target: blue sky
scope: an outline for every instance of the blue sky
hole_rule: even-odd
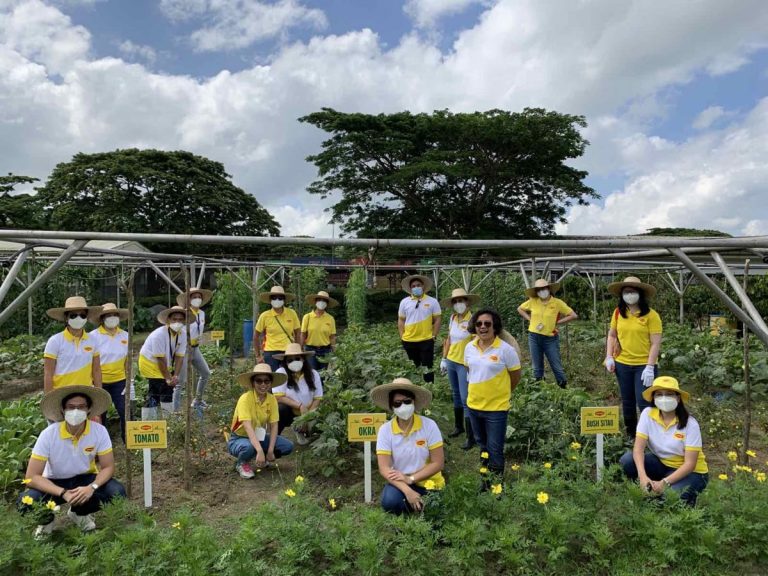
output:
[[[726,5],[719,0],[641,0],[565,3],[555,0],[51,0],[0,0],[0,170],[45,178],[54,166],[80,151],[93,152],[131,146],[189,150],[223,162],[237,184],[255,195],[281,222],[283,234],[329,235],[327,203],[304,192],[316,172],[303,158],[317,150],[323,135],[295,118],[324,106],[366,112],[510,109],[538,106],[587,116],[585,135],[592,143],[585,156],[574,163],[590,172],[588,182],[603,196],[590,207],[574,207],[559,232],[569,234],[626,234],[661,226],[717,228],[736,234],[768,234],[768,169],[764,160],[768,151],[768,3],[748,0]]]

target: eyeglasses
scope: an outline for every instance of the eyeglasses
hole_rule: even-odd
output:
[[[493,326],[493,322],[491,321],[476,321],[475,324],[476,327],[491,327]]]
[[[269,384],[272,382],[271,378],[254,378],[253,377],[252,382],[256,384]]]
[[[284,301],[285,299],[284,297],[280,296],[272,296],[271,299],[273,300],[277,300]]]
[[[285,360],[288,363],[295,361],[302,361],[303,363],[303,357],[299,356],[300,357],[286,357]]]
[[[88,406],[87,404],[83,404],[73,405],[68,404],[63,408],[66,410],[81,410],[86,411],[88,410]]]
[[[400,400],[396,400],[392,402],[393,407],[396,408],[400,407],[404,404],[409,405],[413,403],[413,399],[407,398]]]
[[[87,312],[71,312],[66,316],[70,319],[80,318],[84,319],[88,316]]]

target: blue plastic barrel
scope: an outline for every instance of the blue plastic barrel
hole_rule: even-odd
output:
[[[254,319],[244,319],[243,322],[243,357],[247,358],[251,352],[252,342],[253,342],[254,324]]]

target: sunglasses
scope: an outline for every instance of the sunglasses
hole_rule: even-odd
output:
[[[413,403],[413,399],[408,398],[400,400],[396,400],[392,402],[393,407],[396,408],[400,407],[404,404],[409,405]]]
[[[476,321],[475,324],[476,327],[491,327],[493,326],[493,322],[491,321]]]
[[[271,378],[254,378],[253,377],[252,382],[256,384],[269,384],[272,382]]]
[[[284,297],[280,296],[272,296],[271,299],[273,300],[277,300],[284,301],[285,299]]]
[[[72,312],[66,316],[70,319],[80,318],[84,319],[88,316],[87,312],[82,312],[76,313]]]

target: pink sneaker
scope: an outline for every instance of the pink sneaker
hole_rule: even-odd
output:
[[[254,478],[255,475],[249,463],[245,462],[245,463],[236,463],[236,469],[242,478],[247,479]]]

